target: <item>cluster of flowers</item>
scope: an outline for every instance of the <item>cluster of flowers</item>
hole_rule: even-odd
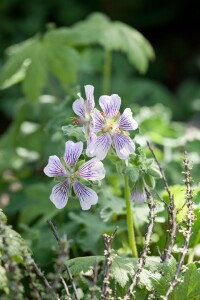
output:
[[[83,143],[79,142],[75,143],[71,141],[67,141],[63,158],[60,160],[56,155],[50,156],[47,166],[44,169],[44,173],[48,176],[57,178],[62,177],[63,180],[53,187],[50,199],[59,210],[66,205],[72,187],[77,197],[79,198],[81,207],[84,211],[90,209],[91,205],[96,204],[98,200],[96,192],[81,182],[81,179],[89,181],[102,180],[105,176],[105,171],[102,161],[106,156],[111,147],[115,150],[118,157],[122,160],[128,159],[130,154],[135,153],[135,145],[133,141],[130,137],[128,131],[137,129],[138,125],[132,116],[131,108],[126,108],[122,114],[120,114],[121,99],[118,95],[114,94],[110,96],[104,95],[99,98],[99,102],[102,112],[95,108],[94,95],[94,87],[90,85],[85,85],[86,101],[78,94],[79,99],[75,100],[72,107],[78,118],[73,118],[74,123],[79,124],[83,127],[83,131],[87,139],[87,144],[86,155],[93,158],[86,162],[81,166],[77,167],[78,160],[83,150]]]

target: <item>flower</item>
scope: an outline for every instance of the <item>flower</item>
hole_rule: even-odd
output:
[[[75,100],[73,103],[72,107],[75,114],[79,116],[79,118],[73,118],[74,123],[77,124],[83,124],[83,131],[86,132],[86,126],[90,123],[91,117],[91,112],[93,111],[94,107],[95,106],[93,92],[94,94],[94,87],[91,85],[86,85],[85,87],[86,101],[82,98],[80,93],[78,93],[79,99]]]
[[[124,160],[128,158],[130,154],[135,152],[135,145],[133,141],[129,136],[128,131],[137,129],[139,124],[135,121],[132,116],[132,112],[130,108],[125,109],[121,116],[119,111],[121,104],[121,99],[118,95],[114,94],[110,96],[100,96],[99,103],[103,111],[102,113],[95,108],[91,114],[92,116],[93,133],[101,134],[93,136],[92,141],[88,146],[87,152],[89,156],[95,156],[102,161],[106,156],[109,149],[112,145],[115,149],[117,154],[120,159]]]
[[[45,174],[50,177],[62,178],[62,181],[57,184],[53,187],[50,199],[58,209],[62,209],[67,203],[70,192],[72,186],[77,197],[79,198],[81,207],[84,210],[88,210],[93,205],[97,203],[98,199],[96,192],[79,181],[80,178],[91,181],[100,180],[105,177],[105,170],[103,165],[101,161],[96,158],[91,159],[78,168],[76,168],[77,162],[82,152],[83,148],[83,143],[79,142],[75,143],[71,141],[67,141],[65,145],[65,151],[63,159],[63,162],[55,155],[49,157],[48,165],[44,169]]]
[[[141,179],[139,179],[135,184],[135,185],[131,194],[130,199],[131,201],[135,201],[139,203],[142,203],[146,201],[147,197],[147,196],[144,185]]]

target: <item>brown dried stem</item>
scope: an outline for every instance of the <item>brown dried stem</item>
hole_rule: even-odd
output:
[[[96,257],[93,269],[93,281],[91,289],[91,300],[94,300],[95,298],[95,293],[97,289],[98,273],[99,268],[98,265],[98,261],[97,257]]]
[[[155,219],[155,203],[153,198],[149,191],[146,188],[147,199],[151,200],[150,201],[149,206],[149,220],[150,218],[148,225],[147,232],[145,236],[145,240],[144,245],[141,256],[138,261],[138,266],[136,271],[132,279],[132,282],[128,290],[126,295],[124,296],[123,300],[129,300],[131,295],[133,295],[135,287],[139,278],[140,273],[141,273],[144,266],[146,262],[146,258],[149,250],[149,245],[150,245],[153,228],[154,223]]]
[[[181,250],[181,256],[179,261],[177,265],[176,272],[172,281],[171,282],[166,294],[163,298],[163,300],[169,300],[174,288],[180,281],[178,277],[181,271],[182,266],[186,255],[188,251],[189,241],[191,236],[192,226],[194,221],[193,204],[193,194],[191,186],[191,179],[189,162],[186,151],[184,154],[184,160],[185,176],[186,194],[185,194],[187,206],[188,210],[186,216],[186,228],[182,229],[181,231],[184,237],[184,242],[183,246]]]
[[[65,290],[67,296],[67,300],[72,300],[71,296],[69,292],[68,287],[63,277],[60,275],[60,278]]]
[[[176,236],[177,228],[176,216],[177,214],[175,209],[174,196],[171,192],[166,178],[164,172],[164,171],[159,162],[151,145],[147,140],[147,143],[148,147],[151,152],[160,171],[162,180],[163,180],[164,185],[169,197],[170,203],[171,204],[167,205],[169,217],[170,217],[170,224],[171,226],[169,228],[170,238],[169,243],[167,249],[165,249],[163,254],[162,255],[162,262],[164,262],[168,260],[171,257]]]
[[[75,283],[70,270],[66,262],[65,261],[64,265],[68,275],[69,276],[73,291],[75,299],[78,300],[79,300],[79,298],[77,292]],[[54,225],[51,220],[48,220],[47,222],[49,225],[52,231],[54,236],[57,241],[59,246],[61,246],[61,240],[57,231]]]
[[[112,264],[113,259],[112,256],[112,250],[111,245],[114,237],[116,233],[118,228],[116,228],[112,235],[103,234],[104,241],[105,247],[104,255],[105,255],[104,273],[102,289],[101,298],[99,299],[104,300],[108,300],[111,293],[111,289],[109,288],[110,282],[111,273],[110,272],[110,268]]]

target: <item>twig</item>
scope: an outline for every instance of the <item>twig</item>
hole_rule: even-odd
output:
[[[112,235],[103,234],[104,241],[105,247],[104,255],[105,255],[104,275],[103,280],[102,291],[100,300],[106,300],[109,298],[107,297],[110,293],[111,295],[111,289],[109,288],[110,282],[110,276],[111,276],[110,272],[110,268],[112,264],[113,259],[112,256],[112,252],[111,245],[114,237],[116,233],[118,228],[116,228]]]
[[[63,277],[60,275],[60,278],[64,287],[67,297],[68,296],[67,300],[72,300],[72,299],[69,292],[67,285]]]
[[[35,262],[36,261],[32,260],[32,264],[31,262],[33,268],[39,277],[41,277],[46,287],[50,290],[52,290],[52,288],[49,282],[42,271],[41,270]]]
[[[189,162],[186,151],[184,154],[184,160],[185,176],[186,194],[185,194],[188,210],[186,216],[186,224],[187,222],[186,228],[181,230],[182,233],[184,237],[184,242],[183,246],[181,250],[181,256],[179,261],[177,265],[176,272],[172,281],[171,282],[166,294],[162,299],[165,300],[169,300],[174,288],[180,281],[178,277],[180,273],[184,260],[185,257],[188,251],[189,242],[191,234],[192,227],[195,217],[194,218],[193,207],[193,194],[191,186],[191,179]]]
[[[162,255],[162,262],[164,262],[168,260],[171,257],[175,240],[176,236],[177,229],[176,214],[174,199],[174,195],[172,194],[171,193],[168,183],[163,170],[158,160],[152,147],[148,141],[147,142],[148,147],[152,154],[160,171],[162,180],[163,180],[164,185],[169,197],[170,203],[168,206],[168,211],[170,218],[170,223],[171,227],[169,228],[170,238],[168,246],[168,248],[164,250],[164,252]]]
[[[141,256],[138,261],[138,266],[136,271],[132,279],[132,282],[128,290],[126,295],[124,296],[123,300],[129,300],[131,295],[133,295],[134,289],[137,283],[139,276],[142,271],[142,269],[144,266],[146,262],[146,258],[149,250],[149,246],[151,239],[153,228],[155,217],[155,204],[154,200],[152,196],[146,188],[146,191],[147,197],[150,201],[149,206],[149,216],[150,220],[148,224],[147,232],[145,236],[145,240],[143,250]]]
[[[49,294],[55,298],[52,299],[60,300],[59,296],[55,293],[51,285],[46,277],[34,260],[30,255],[29,252],[24,250],[23,252],[24,260],[26,264],[27,271],[30,278],[30,285],[31,285],[33,290],[36,291],[37,285],[37,278],[34,276],[36,275],[41,278],[45,286],[48,290],[51,293]],[[44,289],[43,292],[45,292]]]
[[[75,283],[70,270],[66,262],[65,261],[64,265],[71,282],[74,295],[75,299],[78,300],[79,300],[79,299],[76,288]],[[47,222],[49,225],[53,233],[55,238],[57,240],[59,247],[61,242],[61,241],[58,233],[54,225],[51,220],[48,220]]]
[[[149,300],[155,299],[155,296],[156,292],[157,291],[153,290],[149,292],[148,299]]]
[[[94,300],[95,298],[95,294],[96,288],[98,277],[98,268],[99,270],[98,265],[98,261],[97,257],[96,257],[93,269],[93,283],[91,289],[91,300]]]

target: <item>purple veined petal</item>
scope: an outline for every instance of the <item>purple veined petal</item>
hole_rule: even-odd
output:
[[[75,113],[77,115],[81,117],[85,118],[86,113],[85,109],[84,100],[81,96],[82,95],[78,94],[79,97],[80,98],[74,101],[72,106],[73,110]]]
[[[132,139],[128,136],[122,135],[124,134],[117,133],[113,135],[114,145],[117,154],[120,159],[124,160],[128,158],[130,154],[135,152],[135,145]]]
[[[96,156],[99,160],[103,160],[106,156],[109,149],[111,145],[111,139],[110,134],[106,133],[105,134],[101,134],[101,135],[97,137],[93,144],[91,146],[91,151],[93,154],[93,156]]]
[[[146,201],[147,197],[146,192],[145,194],[145,190],[141,191],[139,191],[136,187],[132,192],[130,198],[131,201],[135,201],[139,203],[142,203]]]
[[[54,177],[58,176],[61,177],[68,173],[67,172],[63,165],[61,163],[59,158],[55,155],[51,156],[50,155],[47,166],[44,169],[44,173],[49,177]]]
[[[59,183],[53,187],[52,192],[50,196],[50,200],[53,202],[56,207],[56,208],[61,209],[67,204],[70,188],[70,186],[67,180],[63,181],[64,182]]]
[[[83,148],[83,143],[81,142],[74,143],[73,141],[67,141],[65,144],[65,148],[64,159],[69,168],[71,168],[75,166],[82,152]]]
[[[105,126],[104,118],[103,117],[99,110],[97,110],[96,107],[91,115],[92,117],[92,129],[94,132],[98,132],[102,130]]]
[[[105,169],[102,162],[97,159],[98,158],[95,158],[91,159],[85,163],[83,165],[80,169],[79,172],[79,177],[83,178],[87,180],[100,180],[104,178],[105,176]]]
[[[85,88],[86,99],[87,103],[87,109],[89,114],[94,108],[94,105],[95,107],[93,92],[94,94],[94,86],[90,85],[86,85]]]
[[[90,130],[89,129],[87,143],[86,154],[87,156],[91,157],[95,156],[93,154],[94,150],[93,152],[94,148],[94,144],[97,138],[96,134],[94,133]]]
[[[88,210],[92,207],[90,206],[93,205],[97,203],[98,199],[98,197],[95,191],[81,183],[77,181],[73,184],[74,191],[77,197],[79,198],[81,207],[84,210]]]
[[[126,108],[123,113],[120,117],[118,122],[119,126],[120,129],[123,130],[134,130],[138,128],[138,123],[134,120],[132,116],[132,112],[130,108]]]
[[[118,113],[121,105],[121,98],[116,94],[114,94],[110,96],[105,95],[100,97],[99,102],[99,104],[101,107],[106,116],[106,117],[111,118],[116,117]]]

